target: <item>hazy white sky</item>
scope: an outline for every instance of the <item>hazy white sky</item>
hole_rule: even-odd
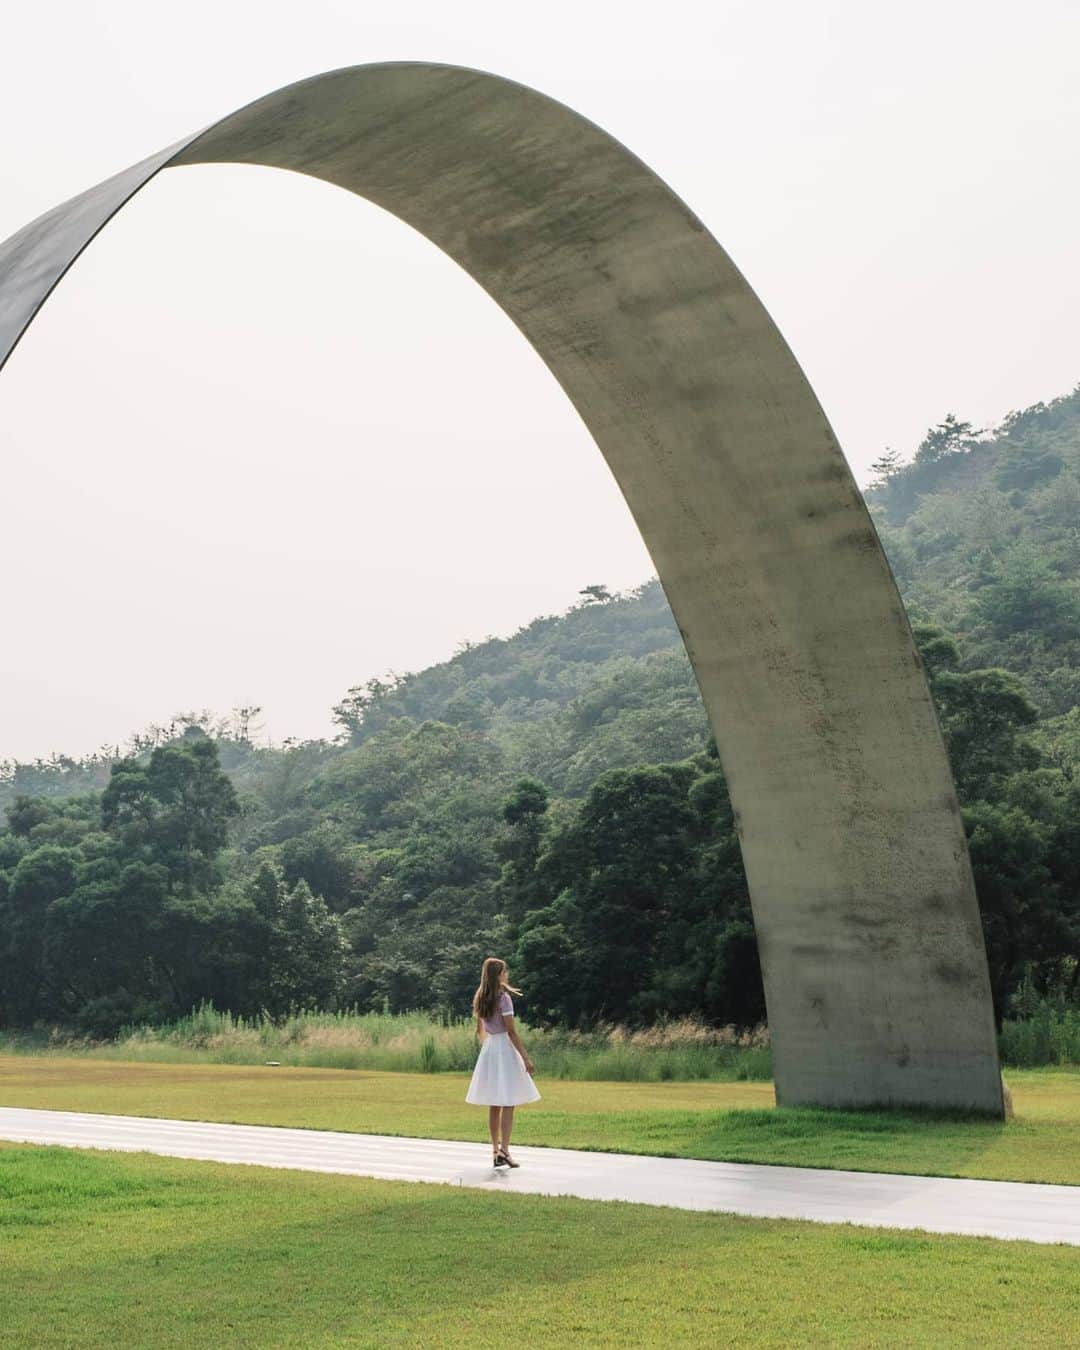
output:
[[[353,682],[443,659],[463,639],[508,633],[537,614],[566,607],[587,582],[626,588],[649,576],[652,566],[599,453],[532,350],[471,280],[408,228],[346,192],[292,175],[248,167],[206,166],[165,172],[108,227],[52,298],[0,379],[0,450],[3,466],[0,758],[83,752],[185,709],[260,702],[270,737],[328,735],[330,707]],[[910,0],[902,6],[856,0],[548,4],[242,0],[191,0],[169,7],[131,0],[39,0],[6,13],[0,72],[0,239],[58,201],[275,87],[332,67],[399,58],[455,62],[513,77],[565,101],[619,137],[676,188],[730,252],[783,329],[830,416],[859,479],[885,444],[908,451],[928,424],[951,410],[981,424],[1071,388],[1080,377],[1080,174],[1080,6],[1073,0]]]

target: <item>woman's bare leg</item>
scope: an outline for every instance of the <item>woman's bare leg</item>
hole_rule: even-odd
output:
[[[504,1106],[501,1110],[501,1142],[504,1148],[509,1148],[513,1125],[515,1108],[512,1106]]]
[[[502,1108],[498,1106],[491,1106],[489,1109],[489,1132],[493,1148],[493,1150],[497,1150],[500,1142],[500,1116]]]

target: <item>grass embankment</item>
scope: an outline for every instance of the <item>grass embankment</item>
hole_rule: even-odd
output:
[[[698,1345],[1063,1345],[1080,1316],[1080,1268],[1075,1249],[675,1211],[620,1204],[510,1195],[146,1157],[0,1145],[0,1234],[5,1248],[0,1313],[5,1343],[42,1347],[139,1345],[170,1346],[500,1346],[511,1340],[528,1346]]]
[[[519,1143],[746,1162],[1080,1184],[1080,1072],[1018,1070],[1009,1075],[1017,1117],[1007,1125],[979,1119],[912,1113],[846,1112],[774,1108],[771,1083],[656,1084],[549,1081],[538,1075],[543,1101],[518,1112],[514,1137]],[[484,1138],[484,1111],[465,1104],[466,1074],[391,1074],[334,1070],[111,1062],[84,1058],[0,1056],[0,1105],[287,1126],[454,1139]]]
[[[244,1020],[205,1004],[183,1018],[163,1026],[128,1028],[112,1041],[80,1040],[62,1032],[0,1033],[0,1052],[81,1054],[89,1057],[143,1062],[261,1064],[270,1059],[289,1066],[428,1073],[472,1071],[478,1047],[472,1020],[440,1020],[424,1012],[396,1014],[306,1011],[276,1023],[267,1017]],[[549,1079],[640,1082],[721,1080],[768,1081],[773,1073],[767,1029],[714,1028],[689,1018],[637,1031],[609,1025],[590,1032],[547,1030],[522,1026],[538,1073]]]

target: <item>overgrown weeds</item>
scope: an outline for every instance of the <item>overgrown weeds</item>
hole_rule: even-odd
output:
[[[472,1021],[434,1016],[426,1012],[400,1013],[298,1011],[280,1022],[265,1016],[245,1020],[205,1003],[184,1017],[160,1026],[125,1027],[113,1041],[98,1041],[72,1036],[58,1028],[0,1036],[0,1049],[12,1052],[83,1054],[95,1058],[142,1061],[253,1064],[270,1060],[292,1066],[422,1072],[471,1071],[478,1049]],[[638,1030],[610,1024],[587,1031],[544,1030],[523,1025],[521,1029],[538,1072],[551,1079],[644,1082],[712,1080],[768,1081],[773,1070],[767,1029],[714,1028],[694,1019],[679,1019]]]
[[[113,1060],[258,1064],[273,1061],[291,1066],[430,1073],[471,1071],[478,1048],[471,1020],[420,1012],[401,1013],[301,1010],[284,1019],[237,1017],[206,1002],[184,1017],[163,1025],[125,1027],[113,1041],[82,1038],[56,1027],[23,1033],[0,1033],[0,1051],[34,1053],[63,1052]],[[768,1028],[713,1027],[695,1018],[683,1018],[640,1029],[608,1024],[586,1031],[520,1027],[538,1071],[547,1078],[586,1081],[768,1081],[773,1073]],[[1002,1064],[1016,1068],[1080,1065],[1080,1008],[1059,993],[1051,995],[1030,994],[1004,1023],[999,1040]]]

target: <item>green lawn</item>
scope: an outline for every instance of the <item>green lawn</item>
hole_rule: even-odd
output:
[[[1017,1114],[1010,1124],[924,1115],[775,1109],[771,1085],[760,1083],[618,1083],[538,1080],[544,1100],[519,1112],[515,1138],[520,1143],[742,1161],[1080,1184],[1080,1072],[1034,1070],[1009,1073]],[[217,1065],[131,1064],[83,1058],[0,1056],[0,1105],[20,1106],[448,1138],[485,1138],[485,1112],[463,1103],[467,1076]]]
[[[740,1218],[619,1204],[486,1193],[433,1186],[60,1149],[0,1146],[0,1342],[18,1347],[345,1346],[556,1346],[652,1345],[1063,1346],[1080,1326],[1080,1262],[1073,1248]]]

